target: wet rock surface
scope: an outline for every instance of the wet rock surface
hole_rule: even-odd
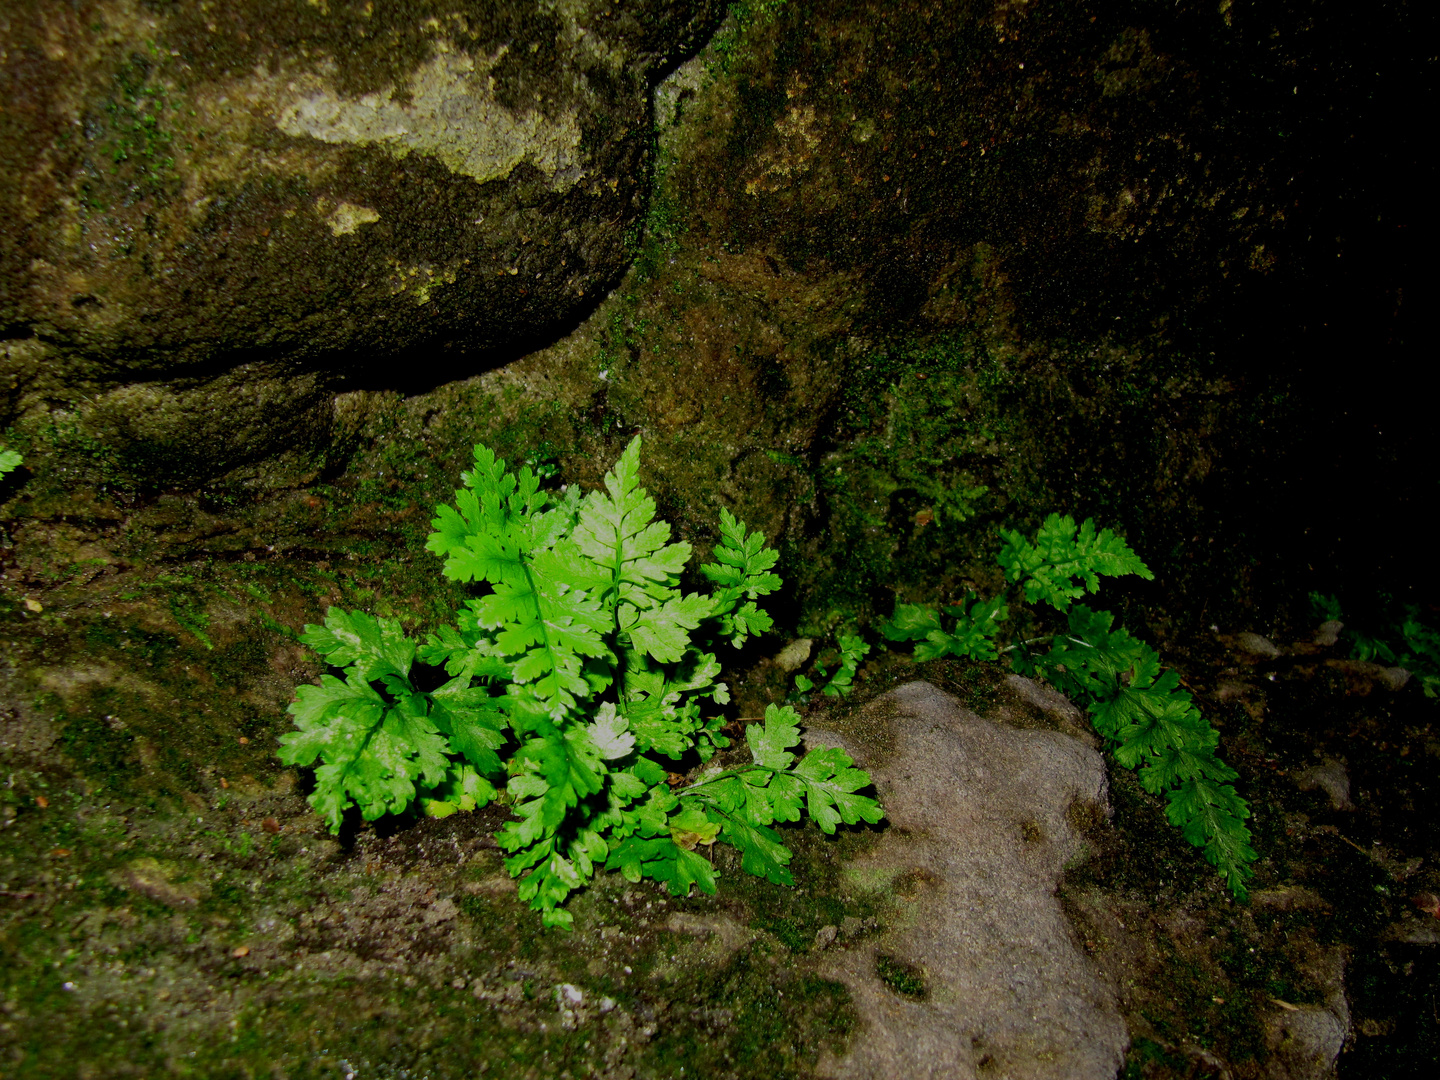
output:
[[[0,28],[0,76],[10,108],[0,135],[7,167],[0,191],[0,374],[21,414],[86,395],[90,428],[101,440],[131,449],[145,475],[189,479],[295,446],[325,443],[337,377],[381,369],[421,345],[426,359],[406,366],[408,381],[426,387],[450,380],[457,353],[511,348],[586,312],[616,283],[631,258],[626,235],[645,210],[649,172],[649,97],[662,69],[700,46],[722,10],[714,1],[552,4],[510,0],[269,5],[64,4],[29,0],[8,6]]]
[[[1267,1042],[1272,1052],[1266,1075],[1274,1080],[1328,1080],[1336,1075],[1336,1065],[1343,1048],[1352,1035],[1351,1017],[1344,984],[1344,958],[1340,951],[1332,950],[1317,957],[1310,974],[1323,997],[1321,1003],[1297,1006],[1287,1002],[1267,1020]]]
[[[704,549],[723,505],[781,544],[793,602],[776,637],[728,672],[741,716],[793,692],[789,639],[830,665],[835,627],[888,614],[893,598],[948,601],[994,584],[993,531],[1068,510],[1123,530],[1158,577],[1114,599],[1126,625],[1155,643],[1220,732],[1262,852],[1249,906],[1233,903],[1127,770],[1111,773],[1112,824],[1073,821],[1091,856],[1068,867],[1057,890],[1077,944],[1112,991],[1129,1035],[1125,1080],[1318,1074],[1430,1079],[1440,1048],[1432,991],[1440,978],[1438,728],[1418,678],[1349,655],[1362,613],[1311,619],[1303,596],[1334,570],[1361,594],[1423,579],[1404,514],[1429,523],[1429,399],[1400,393],[1415,334],[1428,190],[1408,167],[1428,40],[1404,5],[1159,5],[751,3],[658,90],[655,185],[633,172],[564,191],[552,111],[513,110],[537,156],[482,184],[432,124],[425,145],[375,129],[400,117],[474,119],[537,71],[514,49],[489,68],[496,89],[459,104],[436,90],[474,50],[455,12],[550,10],[546,5],[380,4],[293,5],[300,38],[375,75],[252,67],[277,51],[245,2],[209,11],[191,4],[21,2],[0,11],[7,51],[0,145],[30,186],[1,207],[34,227],[0,230],[4,279],[42,282],[0,313],[0,427],[27,461],[0,485],[0,1072],[26,1077],[405,1075],[550,1077],[809,1077],[856,1054],[861,992],[925,991],[923,967],[874,943],[904,930],[925,883],[899,874],[866,891],[842,874],[889,834],[794,831],[796,890],[756,882],[718,852],[721,896],[676,900],[608,878],[576,900],[574,936],[541,935],[500,867],[489,817],[386,821],[328,837],[273,754],[295,686],[320,674],[295,635],[334,603],[433,629],[464,598],[422,550],[434,504],[449,499],[477,439],[557,483],[590,486],[637,429],[647,438],[647,483],[680,536]],[[996,669],[877,653],[856,677],[860,696],[923,677],[1000,724],[1097,741],[1081,711]],[[643,112],[639,70],[661,76],[686,38],[700,5],[571,5],[513,29],[553,71],[549,32],[576,13],[608,11],[633,65],[596,93]],[[558,283],[600,292],[649,195],[635,269],[572,335],[480,376],[478,296],[500,322],[526,326]],[[193,86],[290,86],[289,105],[233,120],[268,140],[178,145],[219,103],[174,110]],[[166,187],[164,135],[205,184],[233,155],[265,171],[196,204]],[[193,265],[214,268],[184,319],[161,274],[187,266],[167,229],[198,235]],[[649,126],[595,133],[594,159],[642,165]],[[848,705],[815,698],[810,721],[885,755],[888,735],[847,728]],[[93,75],[80,102],[36,97],[76,64]],[[1295,781],[1343,762],[1350,806]],[[90,125],[54,154],[46,125],[77,116]],[[259,463],[198,484],[241,444]],[[465,231],[477,199],[517,213]],[[191,37],[151,54],[151,29],[184,25]],[[211,366],[193,358],[234,338],[250,350]],[[597,209],[609,217],[562,236],[542,229]],[[355,197],[383,183],[404,183],[397,205]],[[116,225],[88,256],[73,231]],[[228,297],[282,282],[242,312]],[[1363,511],[1336,513],[1336,492],[1361,493]],[[292,182],[291,162],[340,163]],[[1263,636],[1275,654],[1238,649],[1244,632]],[[858,990],[823,974],[854,962]],[[1363,378],[1333,376],[1359,356]]]
[[[884,725],[892,734],[884,754],[845,742],[874,778],[891,826],[879,843],[843,870],[861,888],[888,881],[901,904],[891,927],[821,963],[819,970],[845,983],[855,1000],[861,1024],[848,1055],[821,1063],[820,1075],[845,1080],[1008,1076],[1018,1080],[1111,1080],[1123,1064],[1129,1037],[1109,985],[1075,942],[1054,891],[1067,863],[1083,854],[1085,842],[1072,822],[1108,812],[1105,762],[1086,745],[1056,732],[1015,730],[983,719],[928,683],[915,681],[870,702],[856,726]],[[806,740],[824,746],[828,733],[812,730]]]

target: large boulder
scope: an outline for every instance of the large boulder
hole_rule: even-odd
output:
[[[889,928],[829,954],[819,970],[850,988],[863,1029],[844,1057],[823,1061],[819,1073],[835,1080],[974,1080],[1000,1076],[1023,1080],[1111,1080],[1123,1065],[1129,1037],[1112,988],[1079,947],[1055,892],[1065,868],[1085,855],[1081,823],[1099,821],[1108,811],[1106,771],[1100,754],[1080,740],[1055,731],[1014,729],[982,718],[927,682],[911,682],[892,690],[847,719],[844,733],[809,731],[808,745],[844,744],[871,774],[891,825],[873,848],[846,867],[844,880],[859,892],[887,887],[901,902]],[[1024,694],[1035,701],[1042,688],[1026,683]],[[1074,707],[1060,699],[1050,707],[1061,714]]]
[[[91,399],[90,423],[157,456],[204,467],[265,454],[328,421],[327,372],[404,364],[406,379],[442,381],[454,372],[454,355],[504,349],[577,317],[623,273],[649,188],[650,87],[714,25],[719,0],[424,0],[311,0],[307,3],[14,0],[0,15],[0,157],[0,380],[11,416],[37,404]]]

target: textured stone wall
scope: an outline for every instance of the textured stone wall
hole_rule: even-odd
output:
[[[649,93],[662,68],[698,45],[720,11],[717,2],[555,3],[470,0],[227,4],[22,0],[0,13],[0,90],[6,102],[0,137],[0,338],[7,339],[0,376],[12,389],[11,413],[86,396],[94,403],[90,422],[104,438],[136,444],[157,464],[177,456],[215,467],[325,435],[327,373],[384,368],[419,346],[428,354],[407,360],[410,376],[445,381],[448,355],[498,350],[576,317],[612,288],[631,257],[627,243],[649,192]]]

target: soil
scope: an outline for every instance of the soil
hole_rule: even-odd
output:
[[[309,776],[282,769],[273,754],[294,686],[320,672],[293,634],[332,602],[396,614],[414,628],[431,624],[455,595],[408,547],[427,516],[399,494],[375,499],[376,480],[351,480],[224,512],[195,495],[105,500],[46,518],[39,495],[12,500],[5,568],[3,762],[3,1044],[8,1076],[192,1076],[469,1075],[482,1064],[501,1075],[709,1076],[809,1075],[824,1051],[842,1055],[854,1015],[843,986],[812,974],[817,949],[862,947],[865,927],[884,928],[896,897],[846,893],[838,867],[873,841],[873,829],[827,838],[810,828],[790,828],[798,888],[785,890],[744,874],[722,853],[720,895],[678,899],[607,874],[573,902],[575,933],[544,932],[515,896],[491,837],[503,811],[358,822],[332,838],[305,801]],[[1415,680],[1397,689],[1385,669],[1346,660],[1346,646],[1295,641],[1259,656],[1240,635],[1213,633],[1160,643],[1215,726],[1252,810],[1258,861],[1249,903],[1237,903],[1126,770],[1111,767],[1112,822],[1090,822],[1091,857],[1070,869],[1060,891],[1078,938],[1118,993],[1132,1041],[1126,1077],[1274,1076],[1278,1019],[1343,993],[1350,1017],[1341,1076],[1420,1076],[1440,1051],[1435,1013],[1440,842],[1436,827],[1436,709]],[[1006,689],[1001,667],[937,660],[918,671],[980,713],[1073,731],[1074,717],[1043,713]],[[918,672],[904,655],[876,651],[847,702],[816,697],[807,710],[814,725],[841,729],[854,706]],[[733,671],[740,706],[783,690],[788,677],[761,655]],[[353,550],[327,561],[328,544]]]

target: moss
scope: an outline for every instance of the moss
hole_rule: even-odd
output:
[[[98,777],[104,777],[107,782],[124,782],[139,775],[141,766],[134,747],[135,735],[127,730],[117,729],[111,721],[92,712],[78,717],[67,717],[62,714],[57,718],[64,729],[60,744],[64,753],[73,761],[82,762]]]
[[[1265,372],[1285,365],[1289,352],[1223,335],[1204,296],[1259,295],[1231,257],[1277,223],[1228,214],[1263,186],[1236,173],[1238,159],[1217,160],[1195,92],[1225,85],[1224,68],[1186,68],[1168,15],[1143,32],[1102,11],[1096,24],[1035,3],[1005,11],[998,26],[930,5],[845,5],[815,21],[811,4],[745,5],[702,63],[711,66],[659,154],[640,269],[569,340],[487,374],[429,355],[385,388],[347,393],[329,428],[332,387],[315,392],[325,419],[284,459],[237,470],[197,492],[165,491],[134,479],[194,445],[157,438],[123,459],[75,415],[19,432],[34,473],[22,489],[5,488],[6,576],[43,601],[43,618],[12,602],[2,612],[9,664],[23,674],[97,663],[138,679],[73,687],[63,709],[25,684],[6,694],[29,715],[55,715],[64,758],[6,757],[0,802],[16,813],[2,865],[19,914],[6,924],[7,1020],[32,1076],[75,1063],[58,1057],[58,1044],[105,1073],[267,1074],[273,1061],[292,1076],[345,1066],[434,1074],[477,1060],[516,1075],[615,1070],[805,1074],[820,1046],[854,1020],[841,990],[801,976],[779,985],[829,924],[885,915],[837,868],[868,839],[794,830],[796,889],[781,889],[725,866],[721,897],[663,903],[609,880],[576,900],[581,929],[571,938],[530,933],[530,915],[490,888],[494,853],[427,821],[361,829],[336,847],[276,768],[273,745],[291,692],[318,672],[293,635],[332,603],[393,612],[421,631],[448,617],[462,591],[440,580],[421,548],[432,505],[449,497],[477,439],[514,461],[531,460],[555,483],[591,484],[636,427],[653,449],[648,478],[678,532],[703,546],[722,504],[784,541],[783,625],[826,633],[886,612],[899,585],[907,600],[985,584],[995,525],[1031,523],[1052,508],[1123,526],[1189,619],[1256,602],[1243,574],[1260,541],[1232,509],[1270,445],[1258,434],[1304,419]],[[1433,1057],[1433,1035],[1417,1018],[1435,966],[1404,946],[1366,952],[1402,908],[1402,881],[1347,840],[1370,849],[1385,814],[1411,813],[1412,839],[1428,837],[1425,719],[1280,699],[1263,726],[1217,709],[1250,796],[1272,879],[1321,882],[1332,905],[1328,914],[1239,910],[1214,894],[1209,873],[1127,772],[1112,785],[1119,838],[1067,882],[1072,909],[1085,888],[1103,891],[1127,911],[1190,915],[1217,938],[1149,925],[1162,990],[1126,1008],[1138,1036],[1126,1074],[1160,1076],[1192,1071],[1177,1049],[1193,1030],[1219,1054],[1258,1054],[1255,1018],[1267,998],[1318,1000],[1286,941],[1355,947],[1355,1013],[1403,1032],[1355,1050],[1378,1076]],[[342,93],[381,89],[430,56],[408,12],[383,4],[363,42],[352,10],[298,8],[294,28],[321,51],[348,50],[335,78]],[[134,139],[124,171],[160,164],[192,132],[172,66],[131,69],[116,95],[115,129]],[[1330,818],[1318,796],[1289,794],[1287,748],[1319,745],[1351,757],[1374,806],[1345,820]],[[223,193],[201,239],[257,228],[319,196],[309,183],[236,185]],[[343,182],[368,172],[424,194],[425,207],[493,214],[493,192],[449,193],[417,160],[360,151],[338,164]],[[218,45],[195,11],[171,11],[197,77],[251,70],[273,41],[222,33]],[[183,911],[119,885],[134,858],[203,867],[209,892]],[[303,924],[328,907],[372,928],[378,975],[311,972],[312,957],[340,939],[335,925]],[[408,275],[427,251],[450,251],[443,213],[422,222],[386,204],[343,241],[394,225]],[[950,661],[922,673],[985,713],[995,702],[999,671]],[[721,959],[714,935],[692,950],[665,928],[669,912],[725,918],[753,938]],[[455,897],[449,945],[426,936],[416,896],[375,915],[409,881]],[[444,285],[365,347],[401,344],[418,312],[468,319]],[[554,986],[583,986],[617,1005],[564,1029]],[[863,671],[856,702],[914,675],[908,661],[877,657]],[[337,302],[349,277],[295,272],[297,295],[322,308]],[[1196,183],[1190,199],[1119,204],[1161,175]],[[1223,144],[1279,146],[1253,109]],[[318,217],[276,243],[339,241]],[[1154,155],[1190,138],[1211,156],[1195,165]],[[373,387],[392,378],[353,355],[355,386]],[[501,94],[529,92],[519,63],[500,72]],[[736,672],[761,702],[777,689],[767,674]],[[1119,605],[1153,618],[1156,594],[1124,593]],[[532,327],[534,307],[499,300],[511,324]],[[145,418],[147,401],[114,402],[114,413]],[[624,117],[585,133],[624,140]],[[57,989],[77,971],[94,997]],[[812,720],[842,727],[851,702]],[[644,178],[644,155],[624,157],[626,176]],[[595,251],[620,250],[614,236],[585,238]],[[521,990],[513,1010],[482,994]],[[185,1028],[218,999],[239,1003]],[[405,958],[404,972],[382,959],[386,947]]]
[[[885,954],[879,954],[876,958],[876,972],[882,983],[898,995],[914,1000],[924,1000],[928,995],[928,988],[922,971],[913,965]]]
[[[97,139],[100,156],[108,159],[108,167],[128,181],[132,197],[167,200],[178,191],[180,179],[175,170],[175,135],[169,115],[180,109],[169,88],[153,76],[162,53],[155,41],[148,41],[142,50],[131,54],[115,71],[112,92],[101,107],[108,131]],[[92,209],[101,210],[107,208],[91,199],[86,202]]]
[[[1163,1046],[1148,1038],[1140,1038],[1135,1041],[1127,1052],[1125,1064],[1121,1074],[1122,1080],[1141,1080],[1154,1074],[1147,1070],[1147,1066],[1159,1066],[1167,1070],[1174,1070],[1178,1073],[1190,1067],[1190,1062],[1181,1054],[1168,1052]]]

